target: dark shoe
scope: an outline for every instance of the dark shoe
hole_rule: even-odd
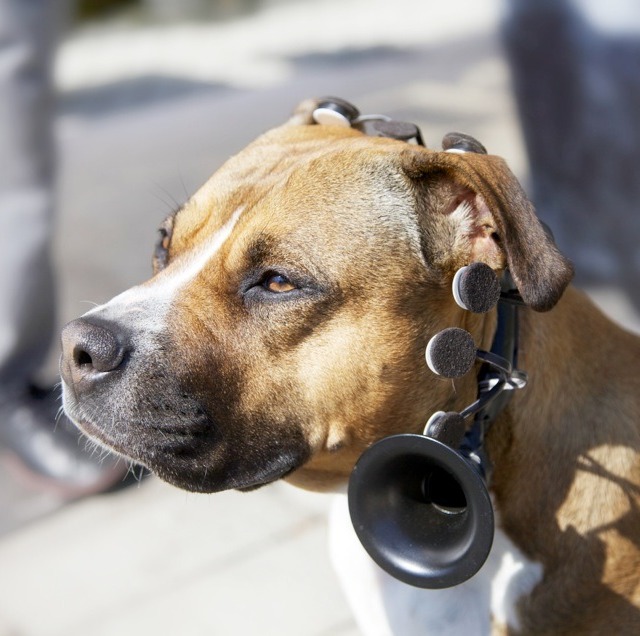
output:
[[[115,489],[122,483],[129,471],[128,462],[101,450],[90,450],[91,444],[66,417],[63,413],[59,415],[60,407],[58,396],[54,392],[30,388],[22,396],[0,399],[0,451],[10,469],[31,487],[52,492],[66,499],[74,499]]]

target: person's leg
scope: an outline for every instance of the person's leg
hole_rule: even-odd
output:
[[[53,56],[55,31],[51,26],[59,17],[61,3],[51,0],[0,0],[0,167],[0,217],[2,230],[0,234],[0,387],[3,392],[20,391],[31,379],[46,355],[53,335],[54,317],[53,277],[50,256],[50,241],[53,210],[53,151],[52,128],[53,98],[51,65]]]
[[[67,0],[0,0],[0,451],[11,454],[45,483],[70,496],[76,496],[103,489],[123,477],[124,468],[111,459],[101,463],[86,452],[77,432],[63,419],[55,425],[59,402],[53,392],[39,391],[31,386],[31,381],[45,358],[52,342],[55,322],[55,295],[51,253],[54,195],[53,84],[52,67],[58,30],[67,8]]]

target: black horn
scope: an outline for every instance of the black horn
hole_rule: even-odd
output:
[[[474,575],[484,563],[492,546],[494,531],[494,514],[487,487],[475,463],[446,444],[426,435],[402,434],[381,439],[362,454],[351,475],[348,492],[350,514],[356,532],[362,544],[376,563],[392,576],[410,585],[433,589],[449,587],[462,583]]]
[[[437,411],[427,421],[423,434],[403,434],[386,437],[375,443],[364,452],[353,469],[348,486],[349,511],[357,536],[373,560],[390,575],[410,585],[431,589],[451,587],[463,583],[479,571],[490,553],[494,535],[494,512],[485,479],[490,472],[490,464],[484,450],[484,438],[489,426],[507,404],[513,391],[527,386],[527,373],[517,368],[519,292],[508,274],[500,282],[490,267],[476,262],[457,272],[453,285],[454,299],[465,309],[479,313],[487,312],[497,305],[498,326],[491,351],[477,350],[472,335],[460,328],[447,328],[430,338],[426,351],[426,362],[433,372],[448,378],[458,378],[470,372],[478,360],[483,363],[478,372],[478,391],[476,400],[458,413]],[[469,428],[464,421],[472,416],[474,420]]]

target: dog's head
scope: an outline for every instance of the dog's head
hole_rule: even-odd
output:
[[[313,101],[304,103],[288,123],[264,135],[226,163],[190,200],[164,222],[154,256],[154,276],[64,327],[61,365],[65,411],[91,438],[148,467],[164,479],[185,489],[210,492],[231,488],[249,489],[286,476],[296,484],[323,489],[346,479],[360,453],[375,440],[392,433],[421,431],[427,416],[437,409],[452,410],[476,391],[473,377],[453,382],[435,378],[424,365],[424,349],[430,337],[445,326],[465,326],[482,346],[491,340],[494,320],[465,313],[453,301],[449,287],[457,267],[482,260],[499,272],[508,266],[526,303],[538,311],[552,308],[571,277],[570,267],[547,238],[517,182],[500,158],[484,154],[436,152],[391,139],[369,137],[354,129],[312,124]]]

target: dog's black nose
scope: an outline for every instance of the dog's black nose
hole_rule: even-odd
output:
[[[64,380],[70,384],[77,384],[81,382],[94,381],[120,368],[125,360],[127,354],[130,350],[128,339],[122,330],[107,322],[94,320],[89,317],[75,320],[67,324],[62,331],[62,355],[60,369]]]

